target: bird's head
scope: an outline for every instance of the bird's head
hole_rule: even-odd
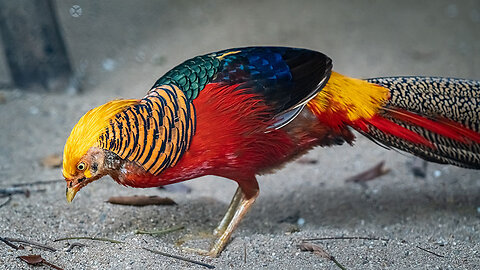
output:
[[[99,147],[99,138],[114,116],[122,111],[127,107],[139,101],[137,100],[114,100],[91,110],[84,115],[74,127],[65,145],[63,157],[63,175],[67,183],[66,195],[67,201],[71,202],[79,190],[88,184],[110,173],[111,165],[108,161],[108,151]]]

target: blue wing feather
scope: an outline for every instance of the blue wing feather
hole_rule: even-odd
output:
[[[331,59],[319,52],[303,49],[280,47],[248,47],[246,48],[231,49],[213,54],[216,57],[225,55],[222,59],[220,68],[212,82],[231,85],[234,84],[240,84],[244,87],[250,88],[256,93],[263,95],[267,104],[271,105],[276,113],[287,111],[311,97],[321,89],[328,79],[332,68]]]

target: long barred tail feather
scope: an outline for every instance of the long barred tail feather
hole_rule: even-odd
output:
[[[391,77],[370,79],[366,81],[388,88],[390,92],[390,97],[376,115],[368,119],[362,119],[350,125],[355,129],[375,141],[387,146],[410,152],[427,160],[440,163],[448,163],[463,167],[480,169],[480,81],[445,78],[421,77]]]

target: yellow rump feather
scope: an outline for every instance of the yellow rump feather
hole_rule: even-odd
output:
[[[362,118],[364,119],[368,119],[378,112],[378,111],[389,98],[389,90],[378,85],[370,83],[366,81],[347,77],[338,73],[332,71],[331,77],[326,85],[308,105],[310,106],[314,106],[316,111],[321,112],[331,111],[332,112],[346,112],[346,116],[351,122]]]
[[[72,177],[76,172],[76,168],[77,164],[80,160],[87,152],[91,147],[96,146],[97,141],[102,132],[109,123],[110,120],[117,114],[123,111],[125,108],[138,102],[140,100],[132,99],[127,100],[114,100],[88,111],[78,122],[72,130],[70,136],[69,136],[65,145],[63,157],[63,173],[65,177]]]

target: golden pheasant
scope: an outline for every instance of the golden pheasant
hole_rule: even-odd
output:
[[[239,186],[225,215],[214,232],[216,239],[211,249],[203,253],[215,257],[222,251],[234,230],[260,193],[255,175],[268,172],[301,155],[316,146],[330,146],[354,141],[353,129],[385,147],[407,151],[430,161],[476,169],[480,169],[480,81],[429,77],[396,77],[361,80],[347,77],[332,71],[332,60],[325,55],[312,50],[280,47],[249,47],[226,50],[192,58],[174,68],[160,78],[143,99],[115,100],[88,111],[74,127],[65,145],[63,164],[63,174],[67,183],[67,200],[71,201],[81,188],[107,174],[120,184],[133,187],[157,187],[206,175],[216,175],[236,181]]]

